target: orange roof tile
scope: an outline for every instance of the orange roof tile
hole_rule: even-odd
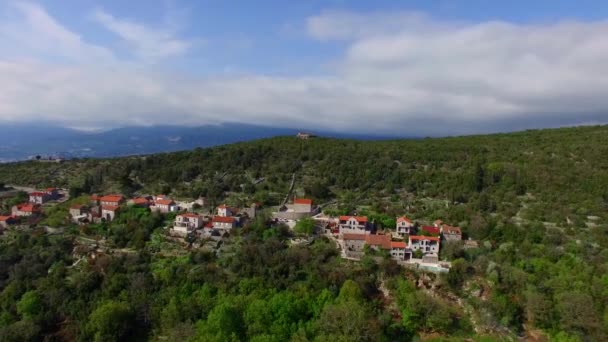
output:
[[[351,218],[354,218],[357,222],[362,223],[364,223],[368,221],[367,217],[365,216],[340,216],[339,219],[341,221],[347,221]]]
[[[301,198],[298,198],[294,199],[294,204],[301,204],[312,205],[313,201],[311,199]]]
[[[366,235],[366,244],[373,246],[379,246],[384,249],[391,249],[391,239],[389,235],[384,235],[368,234],[370,235]]]
[[[125,198],[121,195],[117,195],[113,194],[114,195],[110,195],[102,196],[102,197],[98,199],[103,202],[119,202],[123,200]]]
[[[102,210],[111,211],[115,211],[119,209],[119,207],[118,206],[114,206],[108,205],[106,206],[102,206]]]
[[[159,200],[155,201],[155,204],[167,205],[171,205],[176,203],[173,200],[169,199],[162,199],[164,200]]]
[[[404,222],[411,223],[411,220],[405,216],[402,216],[397,219],[397,223]]]
[[[366,234],[343,234],[342,238],[344,239],[342,240],[359,240],[363,241],[366,240]]]
[[[227,223],[234,223],[235,219],[234,217],[228,217],[218,216],[214,216],[212,220],[212,222]]]
[[[404,242],[400,241],[392,241],[391,244],[391,248],[398,248],[405,249],[407,246],[408,245]]]

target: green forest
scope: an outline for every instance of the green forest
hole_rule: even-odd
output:
[[[403,140],[363,141],[323,138],[301,139],[281,137],[182,152],[108,159],[81,159],[52,164],[34,161],[0,164],[0,182],[8,186],[57,187],[68,189],[71,201],[48,210],[43,221],[25,230],[6,231],[0,238],[0,341],[328,341],[509,341],[521,338],[535,341],[607,341],[608,335],[608,125],[473,136]],[[441,276],[401,268],[388,257],[369,254],[360,263],[341,259],[335,246],[327,238],[318,238],[310,245],[294,246],[288,243],[293,233],[281,225],[270,225],[264,214],[230,238],[217,253],[169,245],[162,230],[173,217],[131,207],[110,223],[79,227],[67,223],[67,208],[89,194],[118,192],[128,196],[163,193],[181,199],[207,198],[211,207],[223,203],[243,207],[256,200],[268,208],[281,204],[294,178],[294,195],[312,198],[327,214],[366,214],[383,228],[394,229],[395,217],[405,215],[423,224],[439,219],[462,228],[465,238],[477,241],[480,248],[466,249],[460,243],[442,245],[441,258],[452,261],[452,270]],[[108,239],[114,251],[76,264],[75,248],[83,238]],[[3,199],[1,209],[4,215],[18,199]],[[42,226],[66,228],[63,234],[48,234]],[[300,224],[297,234],[308,235],[312,229]]]

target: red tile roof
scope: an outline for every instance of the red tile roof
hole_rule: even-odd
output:
[[[341,221],[347,221],[351,218],[353,218],[359,223],[364,223],[368,221],[367,217],[365,216],[340,216],[339,219]]]
[[[384,249],[391,249],[391,237],[388,235],[384,235],[368,234],[370,235],[366,235],[366,244],[370,245],[371,246],[379,246]]]
[[[40,211],[40,206],[36,204],[36,205],[28,203],[23,203],[25,204],[21,204],[17,205],[17,209],[20,211],[27,212],[35,212]]]
[[[294,199],[294,204],[301,204],[312,205],[313,201],[311,199],[301,198],[298,198]]]
[[[102,196],[102,197],[98,199],[103,202],[119,202],[123,200],[125,198],[121,195],[113,195],[115,194],[111,195]]]
[[[200,215],[193,213],[188,213],[190,212],[186,213],[185,213],[177,215],[178,216],[194,218],[201,218]]]
[[[32,192],[28,194],[31,196],[36,196],[38,197],[45,196],[48,194],[44,192],[35,191],[37,192]]]
[[[5,222],[9,220],[14,220],[14,217],[12,216],[0,216],[0,220],[1,222]]]
[[[421,229],[426,232],[433,235],[439,235],[440,233],[440,229],[436,227],[432,226],[423,226]]]
[[[405,249],[407,246],[408,245],[404,242],[400,241],[392,241],[391,244],[391,248],[398,248]]]
[[[51,187],[49,188],[48,188],[44,191],[48,192],[52,192],[58,190],[55,188]]]
[[[218,216],[214,216],[212,220],[212,222],[227,223],[234,223],[235,219],[234,217],[228,217]]]
[[[119,209],[119,207],[117,206],[105,205],[107,206],[102,206],[102,210],[113,211],[115,211]]]
[[[397,219],[397,223],[404,222],[411,223],[411,220],[406,217],[407,216],[402,216]]]
[[[448,225],[444,225],[443,228],[443,233],[446,234],[461,234],[461,229],[458,227],[453,227]]]
[[[424,240],[435,241],[439,241],[439,237],[421,236],[409,236],[409,239],[412,240]]]
[[[162,199],[164,200],[159,200],[155,201],[155,204],[166,205],[171,205],[176,203],[173,200],[169,199]]]
[[[343,234],[342,238],[344,239],[342,240],[358,240],[362,241],[366,240],[366,234]]]
[[[134,198],[133,201],[134,204],[148,204],[149,202],[150,201],[146,198],[140,197],[136,198]]]

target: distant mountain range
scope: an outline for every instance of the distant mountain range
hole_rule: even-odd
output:
[[[207,147],[276,136],[293,135],[297,134],[298,130],[290,128],[277,128],[239,124],[211,125],[196,127],[166,126],[138,127],[128,127],[99,132],[85,132],[67,128],[52,126],[19,124],[21,125],[0,125],[0,162],[4,162],[31,159],[37,156],[46,157],[53,156],[65,158],[100,157],[110,157],[187,150],[199,147]],[[314,131],[316,135],[340,138],[350,138],[366,140],[387,139],[392,137],[376,135],[361,135]]]

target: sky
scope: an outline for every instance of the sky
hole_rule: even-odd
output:
[[[0,123],[46,123],[85,130],[105,129],[128,126],[171,125],[193,126],[238,123],[352,133],[428,136],[470,134],[577,125],[608,123],[608,11],[608,2],[584,0],[491,1],[479,0],[458,1],[440,0],[401,1],[317,0],[282,1],[276,0],[40,0],[36,1],[0,0]]]

